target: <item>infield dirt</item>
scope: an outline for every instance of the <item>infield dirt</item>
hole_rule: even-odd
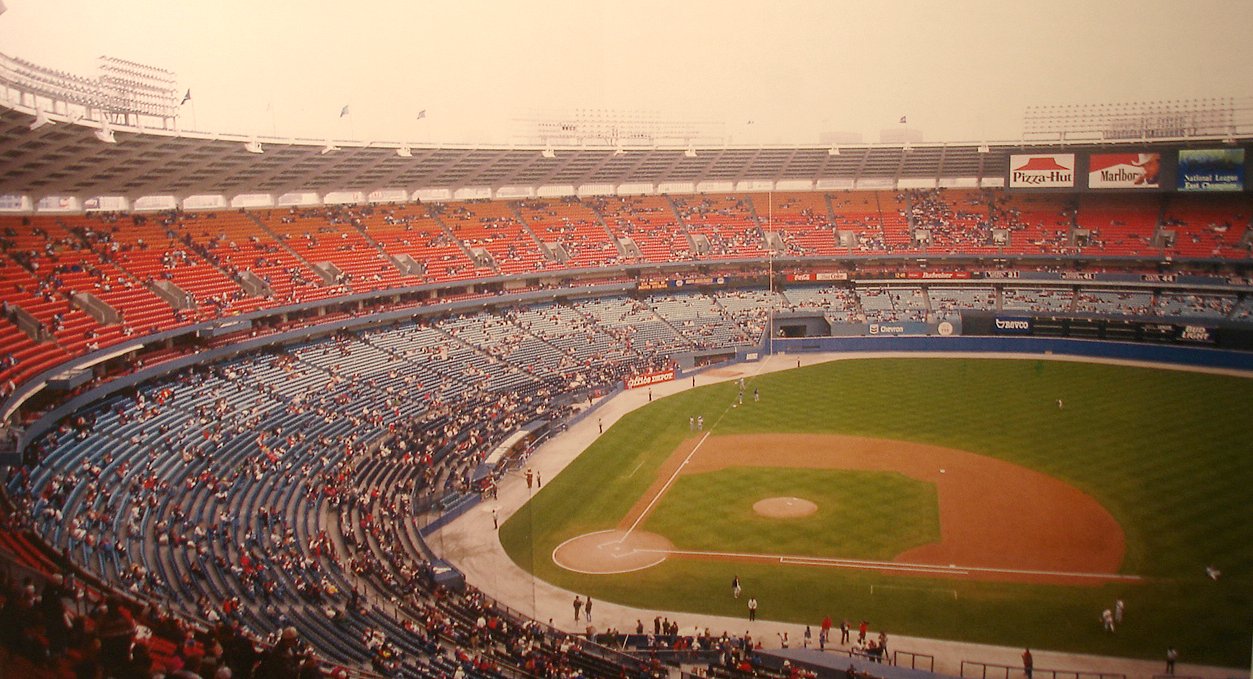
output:
[[[1005,461],[954,449],[902,441],[832,435],[751,434],[688,439],[662,464],[652,485],[617,525],[612,539],[620,545],[635,542],[633,529],[658,502],[674,477],[737,467],[789,468],[896,472],[937,486],[941,540],[896,554],[893,563],[945,566],[958,565],[967,570],[959,576],[987,580],[1101,584],[1103,574],[1115,578],[1125,553],[1125,535],[1116,520],[1095,499],[1064,481]],[[595,534],[568,541],[553,553],[558,563],[576,564],[581,572],[619,572],[629,562],[639,565],[660,563],[665,558],[706,558],[710,556],[667,552],[664,539],[647,536],[649,547],[632,556],[630,549],[605,550],[605,534]],[[761,560],[756,555],[718,555],[719,559]]]

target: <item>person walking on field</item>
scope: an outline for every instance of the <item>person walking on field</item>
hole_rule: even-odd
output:
[[[755,597],[751,597],[748,601],[748,617],[749,621],[755,621],[757,611],[758,603]]]
[[[589,596],[586,600],[584,605],[585,619],[590,623],[592,619],[592,600]]]
[[[1033,673],[1033,658],[1029,648],[1028,648],[1023,651],[1022,658],[1024,672],[1027,679],[1032,679]]]
[[[740,581],[738,575],[734,575],[731,585],[733,596],[734,598],[738,599],[742,591]]]
[[[583,603],[580,596],[577,594],[573,601],[574,619],[577,623],[580,619],[580,614],[583,607]]]

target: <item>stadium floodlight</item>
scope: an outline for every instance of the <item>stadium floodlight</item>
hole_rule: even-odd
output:
[[[37,109],[35,120],[30,125],[29,129],[32,131],[36,130],[46,125],[50,125],[55,124],[55,121],[51,120],[42,109]]]
[[[249,141],[245,143],[245,150],[250,153],[256,154],[260,154],[264,153],[262,146],[258,141],[254,139]]]
[[[977,149],[979,153],[985,154],[990,153],[990,147],[986,142],[980,144]]]
[[[837,145],[832,145],[827,151],[828,156],[836,156],[840,155],[840,151]]]
[[[627,153],[623,147],[619,146],[614,150],[613,155],[616,156],[622,156]]]
[[[408,158],[412,157],[411,147],[407,146],[402,146],[396,149],[396,153],[398,157]]]
[[[341,150],[340,147],[336,146],[330,141],[328,140],[324,148],[320,152],[323,156],[332,152]]]
[[[111,144],[116,144],[117,142],[115,138],[113,130],[109,128],[106,123],[104,127],[94,132],[94,136],[101,142]]]
[[[694,147],[689,147],[684,153],[685,158],[693,158],[697,157],[697,153]]]
[[[548,159],[552,159],[556,157],[555,150],[550,147],[544,149],[541,153],[541,157]]]

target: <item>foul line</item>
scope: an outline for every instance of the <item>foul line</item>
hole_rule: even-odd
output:
[[[659,491],[653,497],[648,504],[619,540],[619,542],[625,541],[640,523],[649,513],[656,503],[665,493],[670,486],[695,454],[712,433],[711,431],[705,433],[701,439],[678,466],[674,472]]]
[[[717,419],[712,422],[709,428],[701,439],[683,460],[663,486],[653,497],[648,504],[619,540],[619,542],[625,541],[638,526],[649,514],[657,502],[666,492],[691,459],[711,434],[715,428],[735,404],[727,406]],[[758,368],[754,377],[760,376],[772,356],[768,356],[759,363]],[[633,470],[632,475],[636,472]]]
[[[879,561],[807,556],[710,551],[653,549],[641,548],[634,551],[693,557],[718,557],[752,559],[767,561],[777,561],[781,564],[801,565],[880,570],[894,570],[942,574],[968,575],[976,573],[1028,575],[1126,581],[1141,581],[1142,576],[1111,573],[1097,573],[1048,570],[984,567],[884,561]]]

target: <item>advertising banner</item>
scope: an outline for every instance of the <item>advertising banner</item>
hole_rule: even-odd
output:
[[[1092,189],[1160,189],[1161,153],[1126,153],[1124,154],[1092,154],[1089,159],[1088,180],[1088,187]]]
[[[631,376],[626,379],[626,388],[633,389],[659,383],[671,381],[675,379],[675,370],[671,370],[650,372]]]
[[[1011,154],[1009,184],[1010,188],[1073,188],[1075,184],[1075,154]]]
[[[1007,317],[997,316],[994,320],[994,330],[996,334],[1030,334],[1032,331],[1032,319],[1029,317]]]
[[[949,336],[960,334],[960,320],[931,323],[912,321],[867,323],[854,323],[832,324],[831,329],[831,335],[836,337],[865,336],[881,337],[886,336],[919,336],[932,335]]]
[[[895,278],[899,279],[922,280],[947,280],[968,279],[972,278],[971,272],[961,271],[910,271],[906,272],[895,272]]]
[[[639,281],[637,287],[641,290],[660,290],[678,288],[689,286],[723,286],[733,283],[735,279],[727,276],[694,276],[682,278],[676,278],[664,280],[648,279]]]
[[[848,272],[818,272],[816,273],[795,273],[787,274],[786,280],[792,282],[835,281],[844,281],[849,279]]]
[[[1181,342],[1185,342],[1207,344],[1213,344],[1215,340],[1215,334],[1213,329],[1203,326],[1186,325],[1177,327],[1177,332],[1176,339]]]
[[[1245,157],[1245,149],[1205,149],[1201,150],[1179,150],[1177,185],[1178,190],[1202,192],[1215,191],[1242,191],[1245,187],[1244,167]]]

